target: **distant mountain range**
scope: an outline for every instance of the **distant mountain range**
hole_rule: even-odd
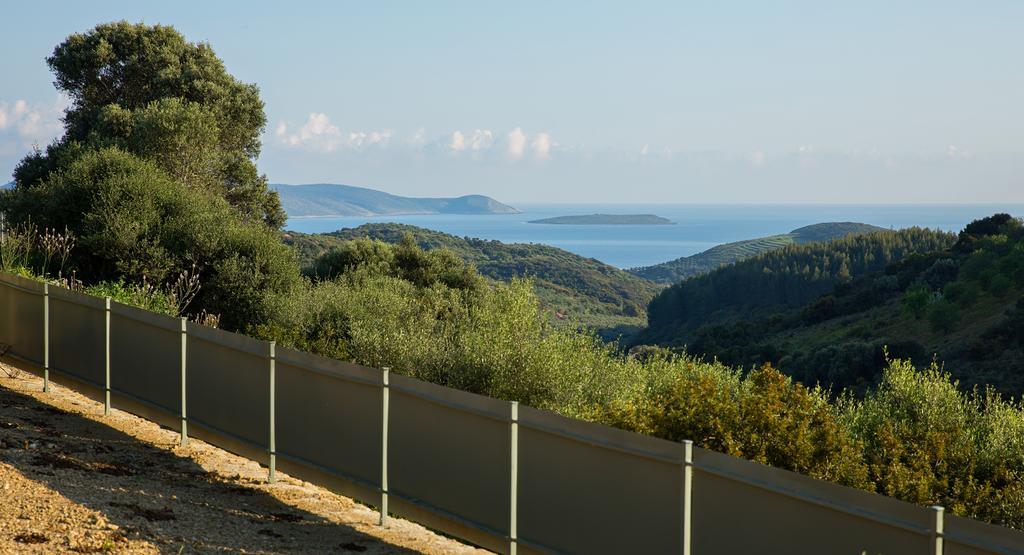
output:
[[[278,192],[284,209],[290,218],[341,216],[362,216],[428,214],[465,214],[470,215],[493,214],[511,214],[520,212],[515,208],[499,202],[489,197],[480,195],[470,195],[453,198],[423,198],[403,197],[371,189],[338,184],[307,184],[301,185],[271,184],[271,188]]]
[[[15,183],[13,181],[2,185],[0,185],[0,190],[4,190],[11,189],[14,187]]]
[[[554,217],[528,221],[528,223],[535,224],[576,225],[670,225],[675,223],[665,218],[651,214],[592,214],[590,215],[575,215]]]
[[[889,230],[874,225],[851,222],[828,222],[810,225],[796,229],[788,233],[722,244],[700,253],[651,266],[629,269],[630,273],[661,284],[670,285],[686,279],[710,272],[721,266],[729,264],[789,245],[833,240],[850,235],[869,233]]]

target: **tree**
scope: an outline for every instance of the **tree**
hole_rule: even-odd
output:
[[[932,304],[928,312],[929,321],[934,331],[944,333],[949,333],[956,327],[960,320],[959,310],[955,304],[943,299]]]
[[[906,291],[902,302],[905,311],[911,315],[916,319],[920,319],[924,314],[932,297],[932,292],[924,284],[917,284]]]
[[[155,162],[171,177],[192,188],[208,189],[225,198],[248,221],[261,221],[277,229],[284,224],[285,216],[276,193],[269,189],[265,176],[259,176],[254,163],[261,149],[260,138],[266,122],[257,86],[240,82],[230,75],[208,44],[187,42],[173,27],[132,24],[123,21],[100,25],[83,34],[74,34],[58,45],[47,61],[55,76],[55,86],[70,97],[71,105],[65,112],[65,134],[44,152],[35,152],[24,159],[14,173],[18,187],[34,187],[85,150],[113,146]]]

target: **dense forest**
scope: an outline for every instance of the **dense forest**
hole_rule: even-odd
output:
[[[912,228],[898,231],[849,236],[829,242],[787,246],[682,282],[664,290],[652,300],[648,308],[649,326],[635,341],[681,346],[693,342],[698,328],[709,325],[727,323],[788,308],[799,307],[832,290],[836,285],[884,268],[889,264],[916,253],[927,253],[949,247],[955,239],[955,235],[923,229]]]
[[[710,272],[721,267],[770,251],[782,248],[788,245],[828,241],[850,235],[884,231],[886,229],[867,224],[852,222],[825,222],[801,227],[788,233],[721,244],[699,253],[655,265],[628,269],[630,273],[661,284],[669,285]]]
[[[966,388],[989,385],[1015,397],[1024,394],[1024,234],[1020,221],[1003,214],[974,222],[961,232],[956,243],[949,248],[909,256],[874,273],[834,286],[831,291],[803,307],[790,308],[769,316],[698,328],[688,350],[714,356],[726,363],[746,366],[770,362],[805,383],[822,383],[835,389],[852,388],[862,391],[878,382],[887,354],[927,363],[935,356],[946,364]]]
[[[281,242],[279,205],[254,166],[264,119],[257,89],[229,76],[209,45],[189,43],[174,28],[123,23],[104,24],[63,41],[48,60],[59,88],[70,96],[65,133],[44,151],[30,153],[16,170],[14,190],[0,192],[0,210],[13,226],[0,235],[0,269],[308,350],[458,388],[672,440],[691,439],[700,446],[924,505],[941,504],[951,513],[1024,529],[1024,408],[991,389],[963,390],[939,365],[917,366],[906,360],[888,360],[876,385],[854,396],[806,386],[768,365],[742,370],[652,346],[629,354],[574,326],[553,326],[528,279],[488,280],[452,249],[424,249],[413,240],[388,243],[364,238],[347,241],[319,257],[314,274],[302,275],[296,251]],[[924,229],[848,238],[830,244],[789,247],[737,265],[682,284],[652,303],[652,322],[664,323],[659,332],[673,333],[695,325],[697,310],[711,315],[719,304],[737,317],[751,308],[794,307],[901,260],[921,267],[900,294],[907,312],[949,330],[969,323],[946,317],[974,282],[986,295],[1019,295],[1020,224],[986,219],[968,227],[959,239]],[[978,353],[1020,343],[1018,314],[985,332]],[[953,258],[957,277],[950,277],[945,258]]]
[[[466,237],[462,238],[440,232],[403,224],[367,224],[355,228],[320,234],[283,233],[284,241],[297,249],[301,263],[307,273],[316,273],[316,258],[352,239],[363,237],[395,244],[402,242],[407,234],[423,249],[447,249],[475,267],[479,273],[491,279],[506,282],[515,278],[530,277],[543,306],[559,321],[601,329],[624,325],[643,325],[647,304],[660,288],[653,284],[612,266],[547,245],[508,243]]]

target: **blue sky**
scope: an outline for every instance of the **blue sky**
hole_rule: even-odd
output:
[[[62,104],[43,60],[66,35],[115,19],[174,25],[191,40],[210,42],[236,77],[260,85],[269,120],[260,167],[274,183],[340,182],[423,196],[482,193],[507,201],[682,202],[1024,202],[1024,2],[716,2],[339,2],[243,3],[178,1],[174,2],[20,2],[0,8],[5,30],[0,39],[0,173],[7,175],[32,142],[46,143],[59,133]]]

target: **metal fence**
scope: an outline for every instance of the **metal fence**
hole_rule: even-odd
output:
[[[395,513],[500,553],[876,553],[949,554],[1024,553],[1024,533],[945,514],[940,507],[925,508],[706,450],[594,424],[373,369],[278,347],[274,344],[160,315],[10,275],[0,273],[0,342],[11,346],[10,355],[28,369],[73,388],[106,404],[138,414],[180,432],[183,444],[190,435],[267,465],[271,481],[277,469],[380,508],[382,520]]]

